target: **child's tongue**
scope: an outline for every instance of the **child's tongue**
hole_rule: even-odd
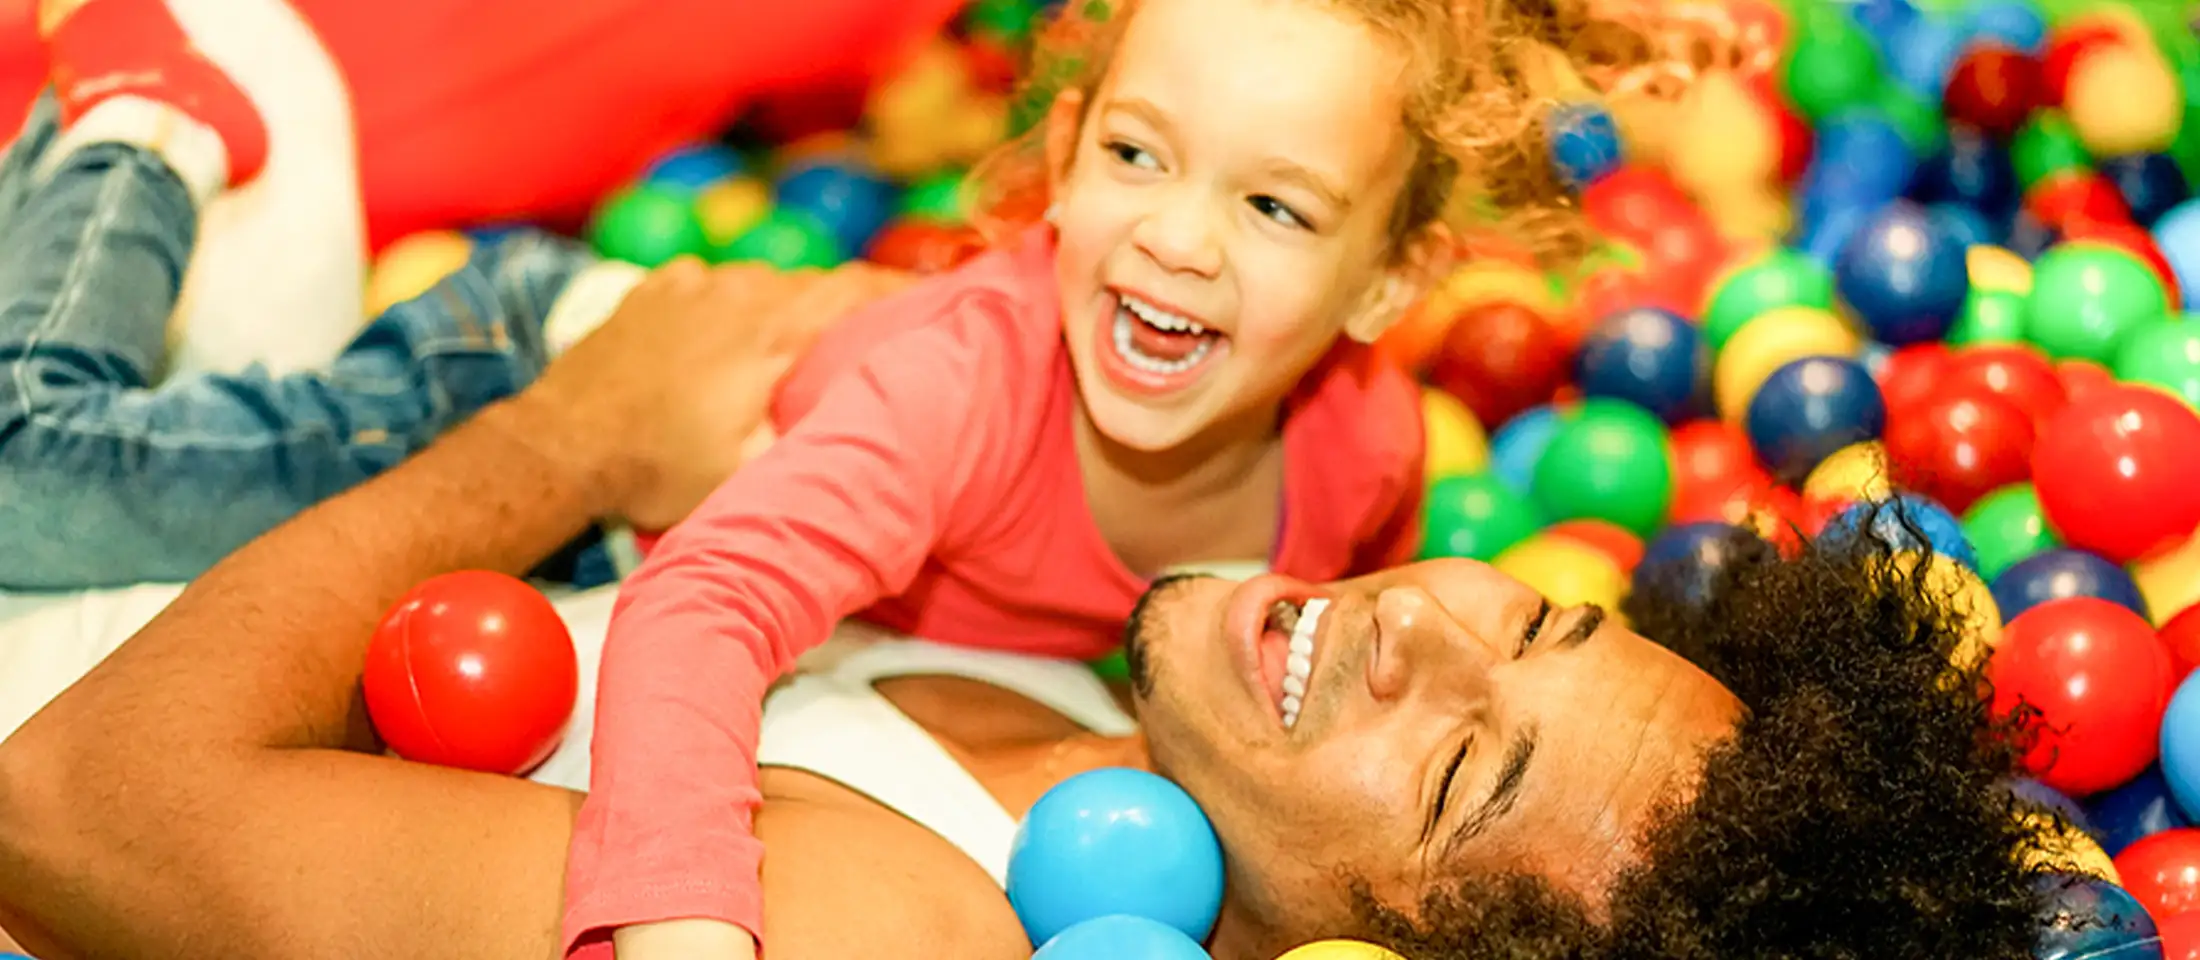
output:
[[[1135,321],[1132,325],[1132,343],[1139,352],[1151,358],[1167,362],[1179,361],[1189,356],[1202,342],[1215,334],[1211,333],[1196,334],[1164,331],[1142,321]]]

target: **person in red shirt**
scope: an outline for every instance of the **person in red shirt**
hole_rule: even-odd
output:
[[[568,861],[565,937],[575,957],[746,956],[762,929],[761,844],[754,835],[759,714],[768,686],[849,615],[930,640],[1075,659],[1106,654],[1150,581],[1185,565],[1247,562],[1317,582],[1402,561],[1417,552],[1423,442],[1415,384],[1366,349],[1441,271],[1472,186],[1504,184],[1500,212],[1557,223],[1567,212],[1529,113],[1534,97],[1493,52],[1527,29],[1533,42],[1564,43],[1557,15],[1531,5],[1269,3],[1263,0],[1150,0],[1068,6],[1042,37],[1035,77],[1061,84],[1044,122],[985,171],[994,217],[1022,226],[996,253],[861,311],[826,337],[820,350],[851,357],[822,380],[795,374],[776,410],[781,437],[659,541],[624,587],[604,651],[590,785]],[[1262,669],[1283,681],[1295,658],[1282,645],[1264,651]],[[1295,720],[1299,693],[1284,686],[1277,709]]]

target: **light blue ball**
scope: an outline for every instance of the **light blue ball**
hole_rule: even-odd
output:
[[[2151,231],[2157,247],[2171,267],[2182,293],[2184,311],[2200,310],[2200,198],[2177,204],[2155,222]]]
[[[2180,683],[2165,712],[2160,730],[2160,769],[2178,806],[2184,811],[2200,810],[2200,672],[2195,672]]]
[[[643,176],[646,181],[692,194],[697,193],[714,184],[742,173],[746,167],[739,155],[726,147],[712,143],[702,143],[679,148],[658,159]]]
[[[1173,927],[1137,916],[1111,915],[1078,923],[1048,941],[1034,953],[1032,960],[1208,960],[1208,956],[1201,946]]]
[[[1031,808],[1014,839],[1007,871],[1007,895],[1033,945],[1045,944],[1075,925],[1111,915],[1128,915],[1167,925],[1196,943],[1204,940],[1218,915],[1223,891],[1223,861],[1218,839],[1200,807],[1179,786],[1157,775],[1127,768],[1106,768],[1077,775],[1053,787]],[[1063,956],[1102,956],[1080,953]]]
[[[1999,42],[2020,52],[2036,54],[2042,52],[2047,29],[2044,19],[2032,5],[2022,0],[1974,0],[1965,11],[1974,40]]]
[[[1867,502],[1853,504],[1830,520],[1820,536],[1837,541],[1854,537],[1867,511],[1877,510],[1869,529],[1878,539],[1899,549],[1914,550],[1928,546],[1935,553],[1950,557],[1976,573],[1978,567],[1977,553],[1966,537],[1959,519],[1931,499],[1904,492],[1882,506]],[[1908,528],[1913,524],[1923,536],[1924,544]]]
[[[1894,81],[1903,88],[1931,103],[1940,103],[1947,82],[1968,40],[1968,32],[1963,25],[1934,14],[1917,14],[1892,36],[1886,54],[1886,63]]]
[[[1620,134],[1615,119],[1599,104],[1587,102],[1565,103],[1553,108],[1547,123],[1550,156],[1557,174],[1574,189],[1579,190],[1601,179],[1619,167],[1623,159]]]
[[[1501,426],[1490,440],[1490,469],[1505,486],[1524,496],[1531,495],[1535,470],[1550,442],[1562,424],[1557,406],[1545,404],[1520,413]]]

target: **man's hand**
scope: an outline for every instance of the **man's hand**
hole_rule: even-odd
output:
[[[521,400],[551,408],[615,468],[607,479],[618,518],[640,529],[664,529],[686,515],[760,445],[746,442],[767,424],[769,406],[780,380],[826,327],[855,308],[906,286],[909,276],[867,265],[849,265],[830,272],[784,272],[758,265],[709,266],[683,259],[658,269],[630,293],[604,324],[553,362]]]

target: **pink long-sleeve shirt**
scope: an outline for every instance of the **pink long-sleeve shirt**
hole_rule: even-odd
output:
[[[573,957],[608,958],[611,928],[677,918],[718,918],[760,932],[762,844],[753,835],[761,709],[768,686],[848,615],[933,640],[1054,657],[1093,658],[1109,652],[1148,581],[1115,556],[1089,511],[1072,438],[1078,392],[1060,329],[1051,237],[1043,231],[862,311],[834,329],[784,385],[773,415],[783,434],[769,454],[744,467],[658,544],[622,590],[603,652],[590,794],[578,818],[568,869],[564,942]],[[1282,421],[1286,482],[1271,568],[1319,582],[1404,561],[1417,549],[1423,444],[1417,388],[1403,373],[1342,344],[1301,384]]]

